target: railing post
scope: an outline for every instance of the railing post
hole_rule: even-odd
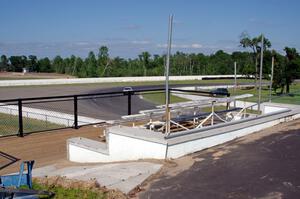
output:
[[[127,92],[128,98],[128,115],[131,115],[131,98],[132,92],[130,91]]]
[[[74,96],[74,128],[73,126],[74,129],[78,129],[78,101],[77,96]]]
[[[20,99],[18,99],[18,114],[19,118],[18,116],[19,125],[19,129],[18,136],[22,137],[24,136],[23,133],[23,122],[22,107],[22,100]]]
[[[230,102],[227,102],[226,109],[227,110],[231,109],[230,108]],[[229,98],[230,97],[230,93],[227,93],[227,97]]]

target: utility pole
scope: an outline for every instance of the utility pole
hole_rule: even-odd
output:
[[[236,95],[237,83],[237,76],[236,78],[237,74],[237,64],[235,60],[234,65],[234,95]],[[234,100],[234,107],[236,107],[236,100]]]
[[[263,63],[263,59],[264,43],[264,37],[262,33],[261,44],[261,49],[260,64],[260,68],[259,83],[259,87],[258,102],[258,111],[261,111],[261,95],[262,79],[262,75]]]
[[[274,56],[272,56],[272,59],[271,72],[270,84],[269,89],[270,89],[269,92],[269,102],[271,102],[272,94],[272,86],[274,71]]]
[[[167,135],[169,135],[170,131],[170,116],[171,118],[169,104],[170,100],[169,91],[169,73],[170,57],[171,51],[172,35],[173,17],[173,15],[170,15],[169,18],[168,39],[167,55],[166,59],[165,74],[166,79],[165,83],[165,87],[166,105],[165,104],[166,111],[165,109],[166,115],[165,133]]]

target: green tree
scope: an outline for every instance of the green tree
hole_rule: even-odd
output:
[[[79,77],[85,77],[87,76],[86,69],[84,66],[83,60],[80,57],[76,57],[74,70],[72,74],[73,75],[75,75]]]
[[[102,46],[99,48],[98,59],[98,65],[97,72],[98,76],[106,76],[105,74],[110,65],[109,51],[108,47],[104,46]],[[107,76],[109,76],[108,73]]]
[[[65,69],[62,57],[58,55],[53,59],[52,64],[54,69],[56,73],[61,73],[61,74],[65,73]]]
[[[12,67],[9,67],[9,71],[18,72],[22,72],[23,69],[26,65],[27,59],[28,58],[23,55],[24,56],[10,56],[9,58],[10,66]]]
[[[149,52],[145,51],[146,52],[142,52],[139,56],[139,60],[143,67],[143,76],[147,76],[147,66],[149,65],[150,61],[150,56],[151,56]]]
[[[257,87],[258,68],[258,63],[261,50],[261,45],[262,35],[260,35],[256,37],[251,38],[248,34],[244,32],[244,33],[241,34],[240,39],[240,46],[242,46],[244,48],[249,48],[252,50],[254,62],[255,74],[254,73],[255,79],[255,87]],[[264,37],[264,47],[263,45],[264,50],[265,50],[271,47],[271,43],[268,39]]]
[[[274,57],[274,72],[272,86],[276,94],[277,89],[281,88],[280,89],[280,94],[282,94],[284,90],[285,81],[284,76],[284,70],[286,62],[284,56],[280,54],[275,51],[272,51],[272,53]]]
[[[90,51],[88,55],[88,58],[86,58],[85,63],[87,66],[87,76],[90,77],[97,77],[97,62],[94,52]]]
[[[37,70],[37,56],[33,55],[29,55],[28,58],[29,58],[28,63],[28,67],[29,71],[33,71],[36,72]]]
[[[286,57],[286,63],[284,72],[284,76],[286,89],[286,93],[289,93],[290,91],[290,85],[293,81],[294,79],[299,77],[300,75],[300,59],[299,54],[295,48],[293,48],[285,47]]]
[[[9,62],[9,61],[5,55],[2,55],[0,59],[0,71],[7,71],[8,70]]]
[[[54,72],[53,68],[52,70],[50,59],[47,57],[43,58],[38,61],[38,65],[39,71],[37,72]]]

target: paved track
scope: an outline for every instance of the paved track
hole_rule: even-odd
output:
[[[0,99],[24,98],[29,97],[54,96],[61,95],[83,94],[86,93],[96,93],[105,92],[122,91],[123,87],[102,88],[97,85],[61,85],[57,86],[43,86],[21,87],[14,87],[0,88]],[[120,119],[120,116],[127,114],[127,96],[111,97],[104,98],[97,98],[93,99],[79,100],[78,105],[78,109],[79,115],[91,117],[99,119],[109,120],[114,119]],[[73,101],[65,101],[63,102],[40,103],[36,104],[24,105],[24,106],[43,109],[73,114]],[[140,110],[151,109],[155,107],[154,104],[145,101],[141,99],[137,94],[132,97],[132,114],[136,113]],[[164,85],[152,85],[148,86],[134,86],[131,88],[137,89],[164,88]],[[170,87],[204,86],[209,84],[179,84],[177,85],[173,85]],[[213,83],[210,85],[219,85],[221,84]]]

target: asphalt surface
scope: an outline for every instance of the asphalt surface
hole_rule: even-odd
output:
[[[164,175],[155,180],[145,192],[140,194],[140,198],[145,199],[153,198],[158,199],[162,198],[165,199],[170,198],[174,199],[178,198],[200,199],[198,198],[209,199],[251,199],[249,198],[279,199],[283,198],[290,199],[300,199],[300,120],[296,122],[293,122],[278,130],[278,126],[273,127],[271,131],[281,131],[277,134],[273,134],[255,141],[244,144],[239,144],[232,148],[229,153],[226,148],[220,147],[218,152],[199,153],[194,154],[193,159],[204,160],[202,161],[197,161],[187,170],[175,176]],[[215,154],[221,154],[221,157],[216,158]]]
[[[18,87],[14,87],[0,88],[0,99],[7,99],[50,96],[67,95],[79,94],[107,92],[122,91],[123,87],[100,88],[96,85],[58,85],[54,86],[46,86]],[[84,116],[95,118],[97,119],[110,120],[120,119],[122,115],[127,115],[128,111],[127,96],[121,95],[116,97],[111,95],[104,98],[92,98],[78,101],[78,111],[79,115]],[[58,102],[53,102],[28,104],[24,104],[24,106],[29,107],[42,109],[73,114],[73,101],[60,101]],[[137,95],[132,95],[132,114],[138,113],[139,110],[153,109],[155,105],[142,99]],[[145,86],[132,86],[133,90],[156,88],[164,88],[164,85],[149,85]],[[178,84],[176,85],[172,85],[169,87],[177,87],[198,86],[209,85],[207,84]],[[212,83],[211,85],[221,85],[218,83]]]

